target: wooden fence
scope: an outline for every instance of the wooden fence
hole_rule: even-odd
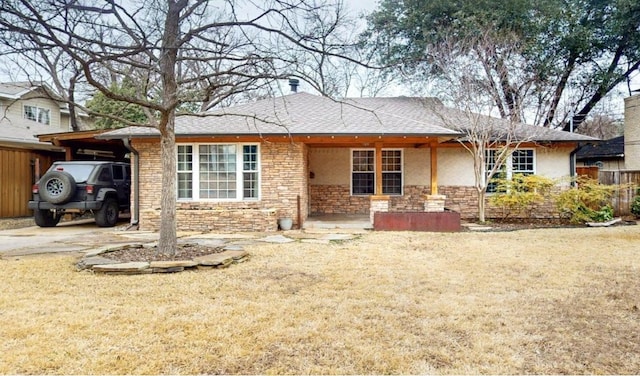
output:
[[[53,156],[51,153],[29,150],[6,148],[0,148],[0,218],[21,217],[33,215],[27,207],[27,203],[32,197],[31,189],[35,179],[35,166],[39,164],[40,170],[40,174],[43,174],[53,162]]]
[[[616,216],[630,215],[630,206],[637,193],[638,188],[640,188],[640,171],[599,171],[598,175],[598,179],[601,184],[614,185],[619,185],[623,187],[614,196],[612,200],[613,209]]]

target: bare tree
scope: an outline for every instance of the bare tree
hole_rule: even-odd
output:
[[[473,159],[474,185],[478,202],[478,218],[480,222],[485,222],[486,193],[493,177],[505,169],[512,152],[519,147],[521,143],[532,139],[538,127],[524,126],[519,122],[520,116],[504,119],[502,112],[495,117],[490,115],[496,107],[496,101],[500,100],[499,93],[495,86],[500,83],[492,79],[487,79],[486,72],[479,71],[476,61],[472,61],[465,55],[458,54],[446,42],[441,45],[441,52],[448,58],[440,61],[442,71],[447,73],[439,75],[433,86],[438,95],[449,107],[444,107],[440,101],[429,101],[430,110],[437,115],[447,128],[458,130],[466,136],[456,139]],[[483,60],[497,59],[494,42],[488,41],[484,35],[482,39],[473,39],[467,41]],[[520,105],[527,98],[513,96],[512,108]],[[504,75],[497,70],[493,76],[498,78]],[[456,66],[456,69],[444,70],[445,66]]]
[[[138,2],[63,0],[40,1],[28,0],[3,0],[0,6],[0,44],[7,45],[19,37],[36,41],[39,49],[62,51],[65,57],[77,67],[87,85],[111,99],[141,106],[146,112],[148,124],[136,124],[124,119],[114,119],[126,124],[153,127],[159,131],[163,166],[159,252],[171,254],[176,251],[176,166],[175,119],[182,114],[183,106],[196,105],[206,109],[221,105],[237,94],[268,90],[274,80],[308,72],[308,68],[298,63],[320,56],[332,58],[348,58],[346,52],[348,44],[335,37],[341,22],[340,1],[308,0],[226,1],[188,0],[142,0]],[[121,77],[127,77],[137,83],[135,92],[112,91],[110,84]]]

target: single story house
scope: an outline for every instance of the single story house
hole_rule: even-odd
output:
[[[177,220],[180,230],[220,231],[272,231],[277,229],[277,218],[292,217],[295,226],[301,226],[309,218],[321,214],[370,215],[372,221],[375,212],[442,212],[446,209],[459,213],[464,219],[477,217],[477,200],[474,188],[473,158],[458,140],[472,127],[461,112],[444,107],[435,99],[406,97],[349,99],[341,101],[302,92],[214,111],[205,116],[183,116],[176,119],[177,165]],[[138,192],[132,211],[142,230],[159,229],[161,181],[160,138],[157,129],[131,126],[97,136],[104,139],[120,139],[130,146],[133,153],[134,187]],[[574,167],[571,157],[580,142],[595,140],[588,136],[518,124],[517,136],[524,141],[508,160],[507,173],[539,174],[555,178],[572,175]],[[484,122],[503,128],[507,126],[503,120],[482,116]],[[540,215],[554,215],[550,204]]]

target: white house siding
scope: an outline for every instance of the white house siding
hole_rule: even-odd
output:
[[[461,148],[441,148],[438,152],[438,173],[439,193],[446,196],[445,207],[460,213],[462,218],[469,219],[477,218],[477,193],[474,187],[475,181],[473,174],[473,159],[468,151]],[[565,187],[569,185],[570,169],[570,161],[569,157],[574,147],[566,146],[552,147],[535,147],[535,174],[558,180],[561,187]],[[543,218],[556,217],[557,213],[551,200],[547,200],[533,211],[522,215],[530,215],[536,218]],[[493,207],[487,201],[486,214],[488,218],[504,216],[503,210]]]
[[[27,126],[30,124],[41,124],[34,121],[24,118],[24,105],[36,106],[42,108],[50,109],[50,121],[51,133],[61,132],[69,130],[69,118],[67,115],[63,120],[60,111],[59,103],[45,97],[41,91],[34,91],[34,92],[26,94],[20,99],[13,101],[5,99],[2,102],[3,117],[2,122],[8,122],[13,125],[18,126]]]
[[[309,179],[310,185],[310,213],[317,214],[343,213],[350,214],[365,214],[369,213],[370,201],[369,196],[351,196],[351,148],[310,148],[309,155],[309,170],[313,177]],[[422,211],[424,206],[423,195],[430,193],[430,148],[403,148],[403,175],[404,183],[402,196],[391,196],[390,211]]]

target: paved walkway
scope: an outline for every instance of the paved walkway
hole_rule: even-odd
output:
[[[95,255],[111,248],[134,244],[152,244],[158,240],[158,233],[146,231],[126,231],[127,225],[111,228],[99,228],[91,221],[72,224],[51,228],[42,228],[35,226],[0,231],[0,258],[17,257],[40,254],[63,254],[76,253],[82,255]],[[345,240],[353,238],[355,234],[364,233],[364,230],[335,231],[321,229],[297,230],[268,233],[212,233],[178,232],[179,242],[215,246],[228,246],[232,245],[245,246],[258,243],[284,243],[296,241],[326,244],[334,240]]]

